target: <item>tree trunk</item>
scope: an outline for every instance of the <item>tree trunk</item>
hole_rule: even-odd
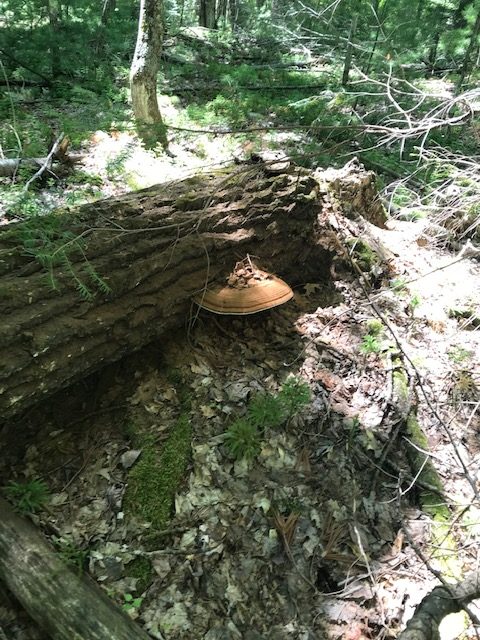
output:
[[[421,602],[416,609],[414,615],[408,623],[406,629],[398,636],[398,640],[439,640],[439,624],[449,614],[461,611],[468,604],[480,596],[480,576],[477,571],[469,575],[461,582],[457,584],[436,586]]]
[[[105,28],[108,24],[109,18],[111,14],[115,11],[116,4],[116,0],[103,0],[103,3],[101,17],[101,23]]]
[[[357,26],[358,18],[358,13],[352,19],[349,35],[347,47],[345,55],[344,68],[342,76],[342,85],[345,86],[348,84],[349,74],[350,70],[353,51],[353,42],[355,35]]]
[[[50,53],[51,73],[53,79],[57,78],[62,73],[61,64],[61,58],[59,46],[60,39],[59,6],[59,0],[47,0],[47,4],[49,20],[50,34]]]
[[[460,73],[460,77],[457,83],[457,91],[461,91],[460,90],[466,77],[471,73],[473,66],[473,55],[476,49],[478,49],[478,41],[480,33],[480,8],[479,10],[472,31],[469,44],[466,50]]]
[[[166,131],[158,105],[157,94],[157,76],[160,64],[163,34],[163,27],[162,4],[161,0],[141,0],[140,5],[137,40],[130,72],[130,84],[132,105],[135,118],[138,124],[138,132],[148,146],[153,146],[155,142],[159,142],[166,149],[168,145]]]
[[[211,29],[216,29],[216,0],[200,0],[199,15],[199,25]]]
[[[5,418],[20,413],[41,399],[129,353],[139,349],[174,327],[184,326],[192,312],[191,298],[213,280],[224,281],[236,262],[247,254],[259,256],[262,266],[285,277],[292,284],[330,276],[331,254],[317,243],[317,217],[322,208],[319,182],[311,172],[291,166],[279,172],[259,164],[239,166],[230,172],[205,175],[82,206],[71,214],[46,216],[29,222],[9,225],[0,230],[0,340],[3,352],[0,364],[0,414]],[[346,173],[342,183],[334,171],[323,180],[347,194],[351,211],[379,208],[371,174],[357,168]]]
[[[149,640],[149,636],[109,600],[93,581],[81,578],[70,571],[29,522],[16,515],[8,503],[0,497],[0,578],[29,614],[48,635],[53,640]]]

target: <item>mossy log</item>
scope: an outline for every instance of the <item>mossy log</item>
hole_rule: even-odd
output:
[[[290,284],[330,278],[331,254],[318,218],[325,206],[328,182],[347,185],[346,192],[361,204],[361,215],[378,209],[373,175],[356,164],[323,177],[285,162],[278,165],[258,161],[219,172],[164,184],[123,196],[100,201],[68,211],[5,226],[0,229],[0,339],[2,346],[0,361],[0,414],[5,419],[19,414],[38,401],[131,352],[139,349],[174,327],[185,326],[192,312],[191,298],[212,281],[225,279],[237,261],[249,254],[260,258],[259,265],[284,277]]]
[[[0,578],[42,629],[54,640],[148,640],[149,636],[125,614],[87,577],[82,578],[71,572],[68,568],[30,523],[16,514],[7,502],[0,498]]]

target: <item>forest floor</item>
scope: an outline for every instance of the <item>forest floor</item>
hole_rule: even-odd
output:
[[[392,253],[392,282],[385,281],[368,300],[356,279],[338,276],[330,282],[308,282],[296,290],[293,302],[262,314],[235,319],[201,313],[185,321],[189,329],[164,338],[161,343],[110,367],[31,412],[22,423],[22,442],[15,431],[4,445],[0,469],[1,484],[41,479],[49,486],[47,507],[32,517],[54,542],[60,554],[77,569],[87,568],[113,598],[157,639],[233,639],[394,638],[421,599],[438,581],[413,548],[422,548],[430,566],[456,579],[476,566],[480,518],[464,468],[475,483],[480,473],[479,420],[480,335],[478,331],[480,280],[479,263],[467,257],[458,261],[451,253],[431,245],[427,221],[407,222],[393,219],[374,233]],[[420,507],[414,478],[408,478],[408,464],[400,448],[389,451],[392,361],[387,352],[399,346],[419,375],[415,385],[420,426],[428,438],[429,456],[441,477],[452,513],[450,558],[430,544],[435,523]],[[128,493],[131,473],[150,473],[141,463],[150,447],[146,433],[160,451],[186,419],[191,429],[192,454],[187,472],[175,495],[175,514],[149,526],[134,507],[143,497]],[[280,393],[292,375],[308,384],[312,401],[279,428],[267,428],[254,463],[232,457],[224,435],[234,420],[247,415],[253,399]],[[128,136],[94,135],[85,165],[101,172],[109,155],[133,146]],[[14,640],[42,637],[5,597],[0,608],[0,618]],[[177,159],[166,159],[162,181],[197,167],[177,150]],[[399,342],[394,341],[386,325],[378,329],[372,301],[388,321]],[[144,185],[158,181],[158,163],[150,174],[144,157]],[[392,459],[388,474],[377,472],[383,453]],[[450,633],[441,638],[456,637],[463,623],[457,618]],[[127,189],[112,180],[109,190],[113,196]],[[147,490],[164,491],[165,485],[155,483]]]

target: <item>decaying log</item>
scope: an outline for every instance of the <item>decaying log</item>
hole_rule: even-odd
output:
[[[29,522],[21,518],[15,513],[7,502],[0,498],[0,578],[29,614],[48,634],[54,640],[148,640],[149,636],[136,624],[107,598],[94,582],[86,577],[82,578],[72,572],[58,556]]]
[[[20,413],[35,402],[133,351],[137,350],[173,327],[185,326],[190,321],[192,297],[213,280],[223,281],[236,263],[248,254],[259,257],[260,266],[283,277],[291,284],[329,280],[332,253],[316,241],[323,231],[318,226],[318,217],[324,202],[326,183],[321,176],[285,163],[270,166],[257,162],[210,174],[157,186],[124,196],[85,205],[70,213],[7,226],[0,231],[0,340],[3,348],[0,363],[0,413],[4,418]],[[364,208],[368,203],[365,194],[374,193],[372,187],[373,175],[353,164],[339,179],[351,185],[352,195]]]
[[[51,173],[55,162],[59,163],[62,165],[70,166],[79,162],[84,158],[84,154],[69,154],[67,150],[68,148],[69,140],[62,135],[54,144],[49,154],[45,157],[29,158],[20,158],[0,159],[0,177],[10,177],[16,175],[20,169],[25,169],[35,171],[46,171]]]
[[[447,615],[461,611],[468,604],[480,596],[480,576],[477,571],[468,576],[461,582],[457,584],[437,586],[424,598],[416,609],[414,615],[408,623],[406,629],[399,635],[399,640],[439,640],[439,626],[441,622]]]

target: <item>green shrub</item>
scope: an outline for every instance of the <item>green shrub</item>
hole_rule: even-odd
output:
[[[14,504],[17,510],[24,514],[37,512],[43,507],[50,497],[49,490],[46,484],[41,480],[35,478],[24,483],[19,483],[12,480],[5,488],[5,494]]]
[[[253,423],[248,420],[243,418],[239,418],[231,425],[226,433],[225,440],[230,451],[236,459],[245,458],[249,460],[253,459],[260,452],[260,436],[257,428]]]

